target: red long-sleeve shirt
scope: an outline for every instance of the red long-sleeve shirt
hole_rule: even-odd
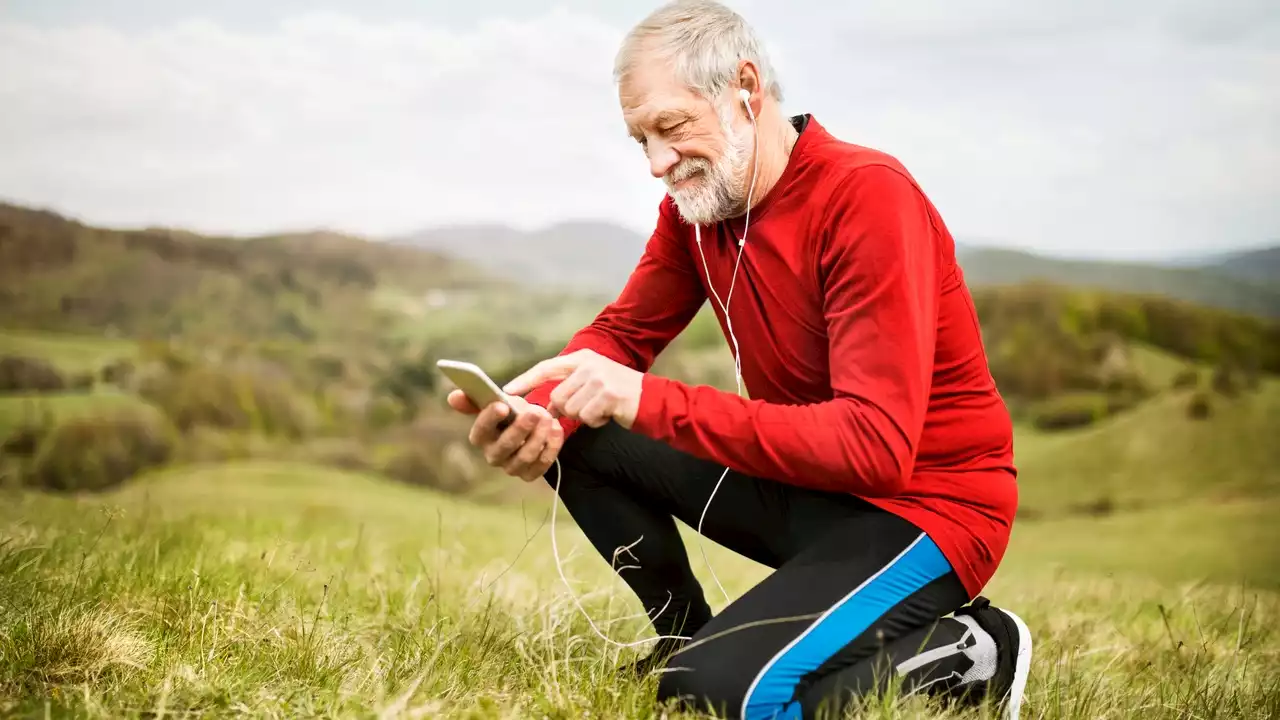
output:
[[[801,486],[856,495],[919,526],[937,543],[972,596],[980,593],[1005,553],[1017,501],[1010,418],[989,371],[975,310],[955,258],[953,241],[939,214],[903,166],[891,156],[836,139],[809,115],[779,182],[751,212],[749,232],[729,309],[740,348],[742,374],[750,399],[704,385],[695,387],[646,372],[655,358],[690,321],[710,295],[693,228],[682,221],[668,196],[661,202],[657,226],[633,275],[617,299],[571,339],[564,352],[589,349],[645,373],[635,431],[746,474]],[[742,230],[741,219],[702,229],[702,247],[714,287],[722,300],[728,292]],[[545,406],[555,383],[547,383],[528,394],[527,400]],[[713,300],[717,317],[727,332],[724,315]],[[561,419],[568,434],[577,424]]]

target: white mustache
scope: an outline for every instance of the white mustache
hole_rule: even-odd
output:
[[[703,159],[696,158],[683,161],[670,171],[665,178],[667,185],[671,186],[696,174],[710,169],[710,163]]]

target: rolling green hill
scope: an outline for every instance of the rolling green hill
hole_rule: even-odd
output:
[[[976,247],[960,247],[958,258],[970,286],[1004,286],[1035,282],[1045,282],[1077,288],[1089,288],[1127,293],[1160,295],[1197,304],[1272,318],[1280,317],[1280,290],[1273,281],[1268,283],[1250,273],[1233,272],[1212,264],[1193,267],[1176,267],[1148,264],[1050,258],[1022,251]]]
[[[161,338],[178,335],[194,340],[219,339],[367,342],[375,339],[389,319],[367,300],[376,288],[391,286],[411,294],[478,291],[496,284],[476,268],[438,254],[326,233],[249,238],[216,238],[163,230],[114,230],[91,227],[52,213],[0,204],[0,318],[5,326]]]
[[[1087,428],[1051,433],[1040,433],[1020,427],[1015,440],[1015,459],[1019,470],[1020,506],[1028,517],[1111,511],[1184,503],[1211,505],[1244,498],[1280,497],[1280,404],[1280,381],[1269,381],[1257,392],[1234,398],[1213,397],[1210,418],[1192,419],[1187,412],[1191,391],[1167,391],[1142,406]]]
[[[273,352],[294,353],[300,346],[372,362],[416,356],[429,344],[435,354],[465,357],[495,367],[538,351],[545,337],[559,341],[589,320],[608,298],[585,296],[555,288],[530,288],[493,275],[464,260],[421,248],[321,232],[244,238],[207,237],[170,229],[118,230],[92,227],[53,213],[0,203],[0,328],[45,337],[29,350],[43,356],[42,342],[58,343],[48,332],[79,336],[81,361],[108,342],[128,340],[175,341],[204,351],[242,345],[271,346]],[[24,345],[11,333],[2,351],[22,355]],[[60,363],[78,351],[68,348],[47,347]]]

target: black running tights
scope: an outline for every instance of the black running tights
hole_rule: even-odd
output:
[[[719,488],[703,523],[704,536],[776,571],[713,617],[693,572],[675,518],[694,528],[723,468],[611,424],[599,429],[581,427],[560,452],[562,503],[602,557],[612,565],[619,548],[627,547],[616,564],[631,566],[619,574],[640,599],[658,634],[692,636],[692,640],[668,660],[659,683],[659,699],[678,698],[696,709],[734,718],[815,717],[820,708],[837,711],[850,697],[881,689],[895,668],[911,668],[902,674],[905,687],[926,685],[944,670],[922,660],[902,665],[939,640],[940,620],[970,599],[955,573],[932,541],[911,523],[849,495],[818,492],[730,472]],[[555,467],[546,476],[554,484]]]

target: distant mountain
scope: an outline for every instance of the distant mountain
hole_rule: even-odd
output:
[[[1272,280],[1280,271],[1280,247],[1188,260],[1170,264],[1060,259],[1017,250],[962,244],[957,251],[968,280],[973,286],[999,286],[1039,281],[1071,286],[1163,295],[1204,305],[1269,317],[1280,317],[1280,291]],[[427,230],[396,240],[463,259],[510,279],[566,290],[611,294],[621,289],[642,253],[647,238],[628,229],[602,222],[575,222],[555,225],[532,233],[501,226],[460,226]]]
[[[541,230],[528,232],[497,225],[456,226],[427,230],[392,240],[452,256],[481,266],[493,273],[515,280],[559,289],[611,294],[622,288],[642,254],[647,238],[627,228],[603,222],[577,221],[557,224]]]
[[[1051,258],[1022,251],[963,245],[956,251],[967,280],[973,286],[1010,285],[1038,281],[1083,288],[1093,288],[1133,293],[1162,295],[1203,305],[1268,317],[1280,317],[1280,289],[1263,279],[1268,271],[1252,267],[1263,264],[1255,256],[1270,258],[1273,264],[1280,248],[1206,260],[1198,266]]]
[[[1204,265],[1223,274],[1243,280],[1274,286],[1280,283],[1280,244],[1269,248],[1232,253],[1215,258]]]

